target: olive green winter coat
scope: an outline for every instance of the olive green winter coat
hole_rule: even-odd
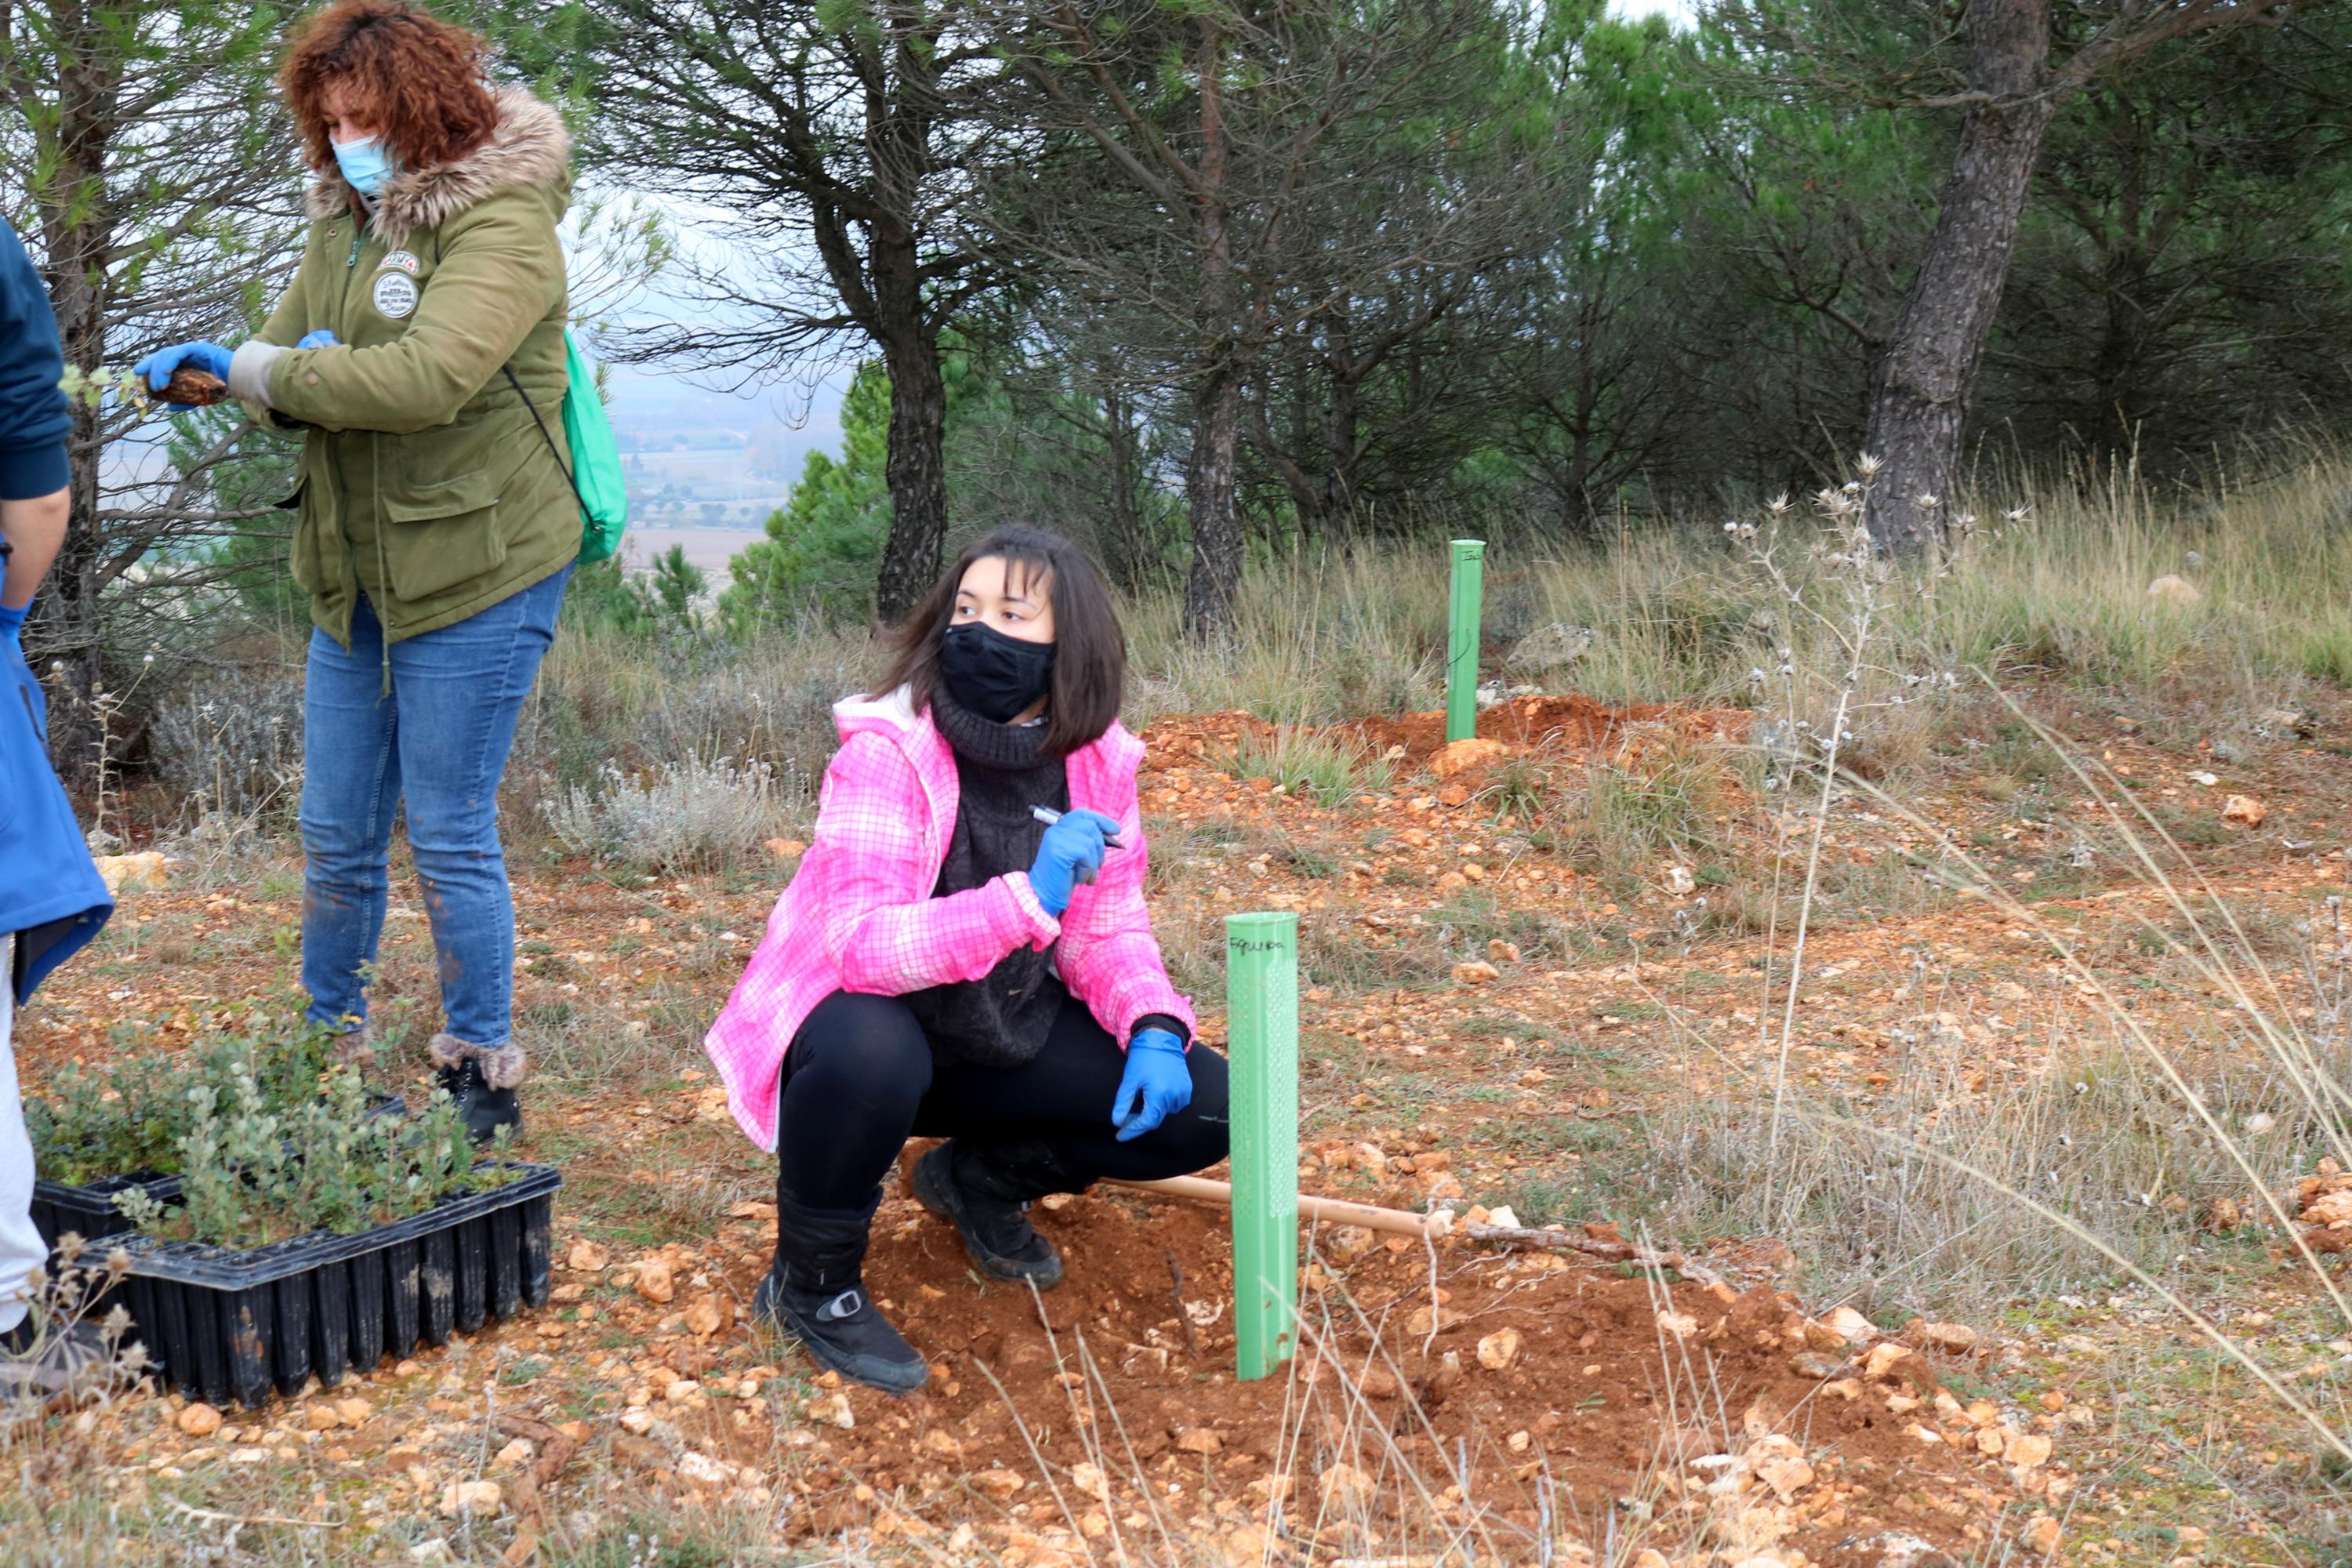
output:
[[[348,647],[356,594],[364,592],[392,642],[451,625],[552,574],[575,558],[582,532],[578,502],[532,413],[503,372],[509,364],[559,449],[566,381],[566,273],[557,226],[570,200],[569,136],[557,111],[518,89],[499,93],[499,123],[488,141],[461,160],[397,174],[367,213],[354,191],[331,173],[313,185],[306,204],[312,219],[298,274],[255,341],[237,351],[231,389],[309,431],[299,458],[291,574],[311,596],[314,623]],[[334,331],[337,346],[302,351],[289,346],[319,328]]]

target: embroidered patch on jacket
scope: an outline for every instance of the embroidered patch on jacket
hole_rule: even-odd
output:
[[[396,320],[407,317],[416,309],[420,295],[416,283],[404,272],[388,271],[380,274],[375,279],[373,289],[373,303],[382,316]]]
[[[395,249],[387,253],[379,263],[379,270],[396,269],[414,277],[418,271],[421,264],[419,259],[415,254],[403,249]]]

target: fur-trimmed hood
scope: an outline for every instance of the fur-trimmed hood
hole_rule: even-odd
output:
[[[415,230],[436,227],[497,193],[512,188],[547,188],[555,185],[568,172],[572,139],[559,111],[520,87],[505,87],[494,92],[499,118],[488,141],[460,160],[397,174],[376,201],[371,228],[388,247],[400,247]],[[305,196],[305,211],[314,220],[365,210],[357,194],[336,171],[317,176]]]

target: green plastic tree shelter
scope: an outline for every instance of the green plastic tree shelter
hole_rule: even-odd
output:
[[[1232,1184],[1237,1374],[1243,1381],[1265,1377],[1295,1352],[1297,1260],[1297,917],[1295,913],[1254,912],[1226,917]]]
[[[1457,540],[1452,542],[1452,565],[1446,662],[1446,716],[1445,737],[1448,743],[1475,736],[1485,541]]]

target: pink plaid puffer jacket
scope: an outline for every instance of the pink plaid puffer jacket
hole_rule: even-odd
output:
[[[904,692],[842,702],[834,710],[844,744],[825,772],[814,841],[770,918],[765,935],[705,1041],[740,1126],[763,1151],[775,1149],[781,1068],[790,1042],[814,1006],[835,990],[891,995],[983,976],[1021,943],[1042,949],[1057,941],[1056,967],[1066,988],[1121,1043],[1143,1016],[1163,1013],[1194,1024],[1190,1004],[1170,983],[1142,898],[1147,864],[1136,786],[1143,743],[1118,725],[1066,759],[1071,805],[1118,819],[1125,848],[1109,852],[1095,884],[1078,886],[1060,921],[1046,912],[1022,872],[950,897],[932,897],[958,811],[959,784],[950,747]]]

